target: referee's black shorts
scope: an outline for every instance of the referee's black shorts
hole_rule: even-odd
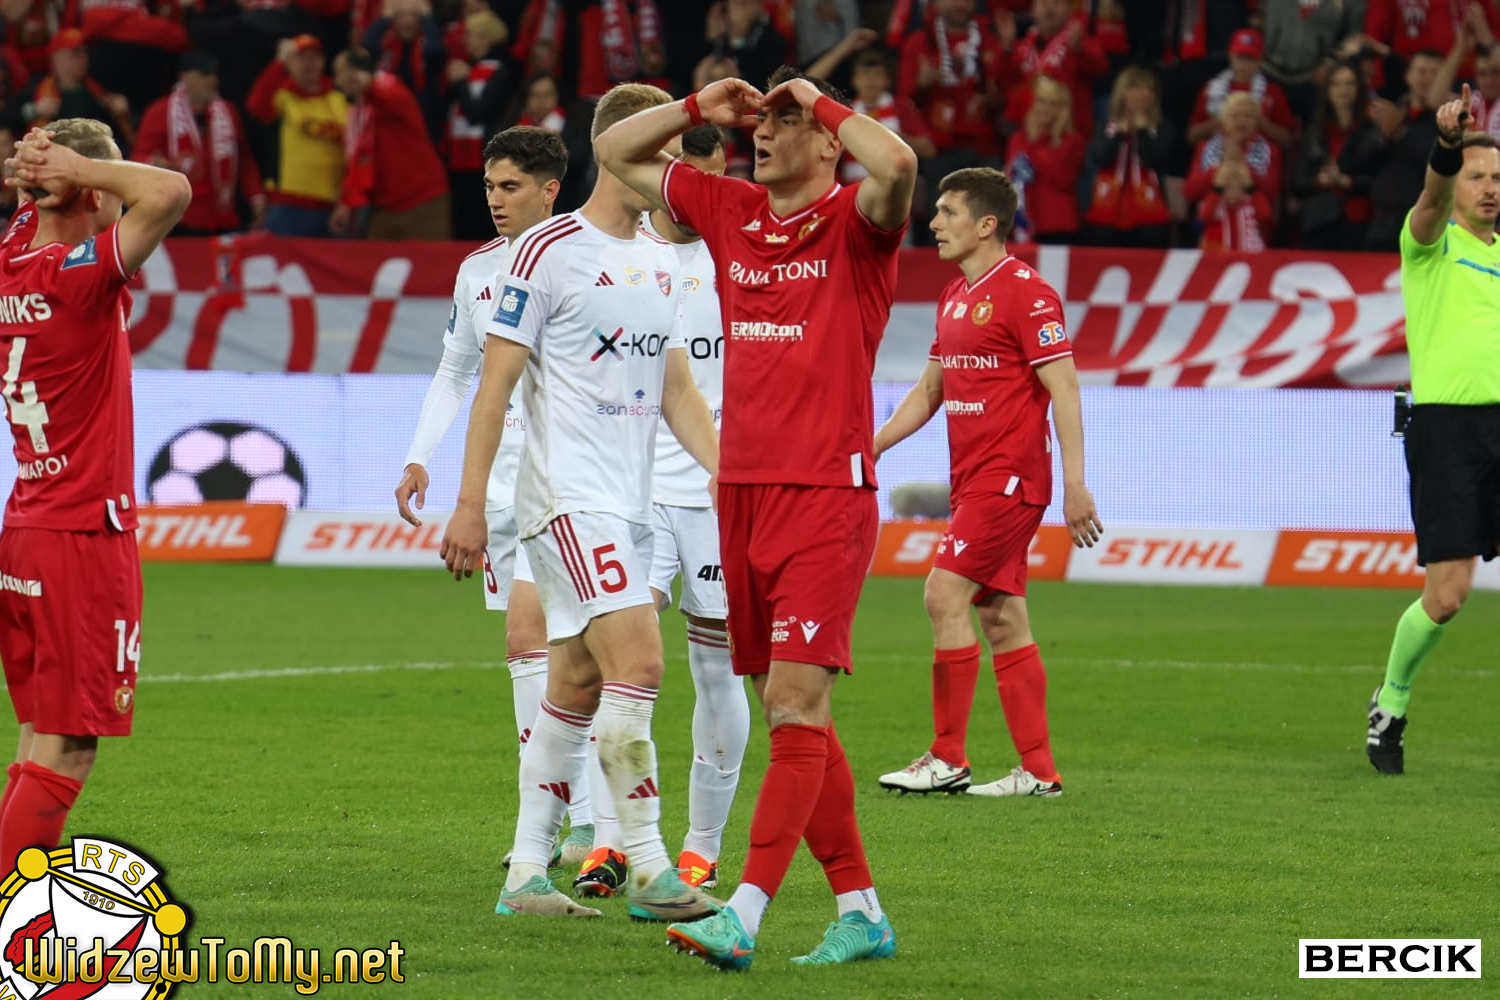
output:
[[[1417,542],[1417,560],[1419,564],[1481,556],[1487,560],[1495,558],[1500,542],[1500,404],[1480,405],[1422,404],[1415,406],[1403,440],[1410,479],[1410,501]]]

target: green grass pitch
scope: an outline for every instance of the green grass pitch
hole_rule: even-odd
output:
[[[1496,654],[1500,595],[1477,593],[1418,679],[1407,737],[1408,775],[1379,777],[1363,757],[1364,712],[1396,620],[1412,595],[1398,592],[1036,585],[1029,604],[1049,671],[1053,743],[1067,793],[1050,802],[895,796],[877,789],[877,774],[906,764],[929,740],[929,638],[918,581],[870,580],[856,629],[856,675],[838,682],[834,709],[859,785],[858,805],[878,890],[899,934],[897,958],[842,968],[796,969],[787,959],[811,948],[835,913],[819,868],[803,849],[770,912],[749,974],[723,975],[666,947],[661,927],[629,923],[622,902],[606,901],[600,922],[505,919],[492,914],[513,829],[517,759],[499,616],[483,613],[478,581],[457,585],[440,573],[153,565],[146,568],[147,610],[135,737],[106,741],[67,832],[121,838],[164,865],[169,893],[195,914],[189,937],[224,937],[231,948],[280,934],[307,948],[403,946],[405,984],[325,986],[323,995],[406,998],[954,998],[1483,997],[1483,981],[1298,981],[1298,937],[1481,937],[1500,963],[1500,690]],[[675,854],[685,828],[691,694],[680,614],[664,616],[668,674],[656,717],[667,846]],[[969,747],[977,781],[994,779],[1015,764],[989,671],[981,673]],[[768,742],[758,717],[728,834],[722,894],[736,883]],[[220,984],[181,987],[184,997],[295,996],[290,986]]]

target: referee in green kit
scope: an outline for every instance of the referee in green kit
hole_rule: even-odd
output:
[[[1419,563],[1427,569],[1422,597],[1407,608],[1397,624],[1385,678],[1368,709],[1367,755],[1378,772],[1403,774],[1403,742],[1411,684],[1418,670],[1470,593],[1478,557],[1494,559],[1500,546],[1500,245],[1494,233],[1500,208],[1500,150],[1491,135],[1463,130],[1471,117],[1471,91],[1465,84],[1459,99],[1444,104],[1437,112],[1438,139],[1431,153],[1423,190],[1400,232],[1401,280],[1414,405],[1404,439]]]

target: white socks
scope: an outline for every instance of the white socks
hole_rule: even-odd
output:
[[[524,652],[507,658],[513,689],[513,701],[519,751],[523,751],[536,721],[540,706],[545,697],[547,682],[547,650],[541,649]],[[568,813],[573,828],[594,823],[591,801],[591,782],[587,776],[572,789],[572,800],[569,804]],[[596,759],[592,742],[589,748],[590,760]]]
[[[545,873],[564,814],[575,790],[585,779],[587,749],[590,737],[590,717],[561,710],[543,699],[522,756],[520,771],[520,805],[511,865],[506,881],[506,890],[516,891],[534,875]]]
[[[874,888],[869,888],[835,895],[837,910],[840,917],[849,912],[860,912],[873,923],[878,921],[883,913]]]
[[[761,888],[752,884],[742,882],[735,890],[727,905],[734,910],[746,932],[752,938],[756,936],[771,899]]]
[[[600,762],[619,818],[621,849],[628,859],[632,887],[641,888],[671,866],[660,833],[660,803],[656,751],[651,738],[651,722],[657,690],[616,681],[604,682],[595,724]]]
[[[723,833],[736,792],[741,766],[749,737],[751,716],[743,679],[733,674],[726,631],[687,623],[689,666],[696,694],[692,726],[694,756],[689,775],[689,830],[682,848],[715,862],[721,854]]]

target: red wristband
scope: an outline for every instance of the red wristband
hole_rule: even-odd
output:
[[[836,137],[843,122],[855,114],[853,110],[826,96],[820,96],[813,106],[813,115],[817,122]]]
[[[687,113],[691,125],[695,127],[703,125],[705,121],[698,104],[698,97],[696,93],[691,93],[683,100],[683,109]]]

